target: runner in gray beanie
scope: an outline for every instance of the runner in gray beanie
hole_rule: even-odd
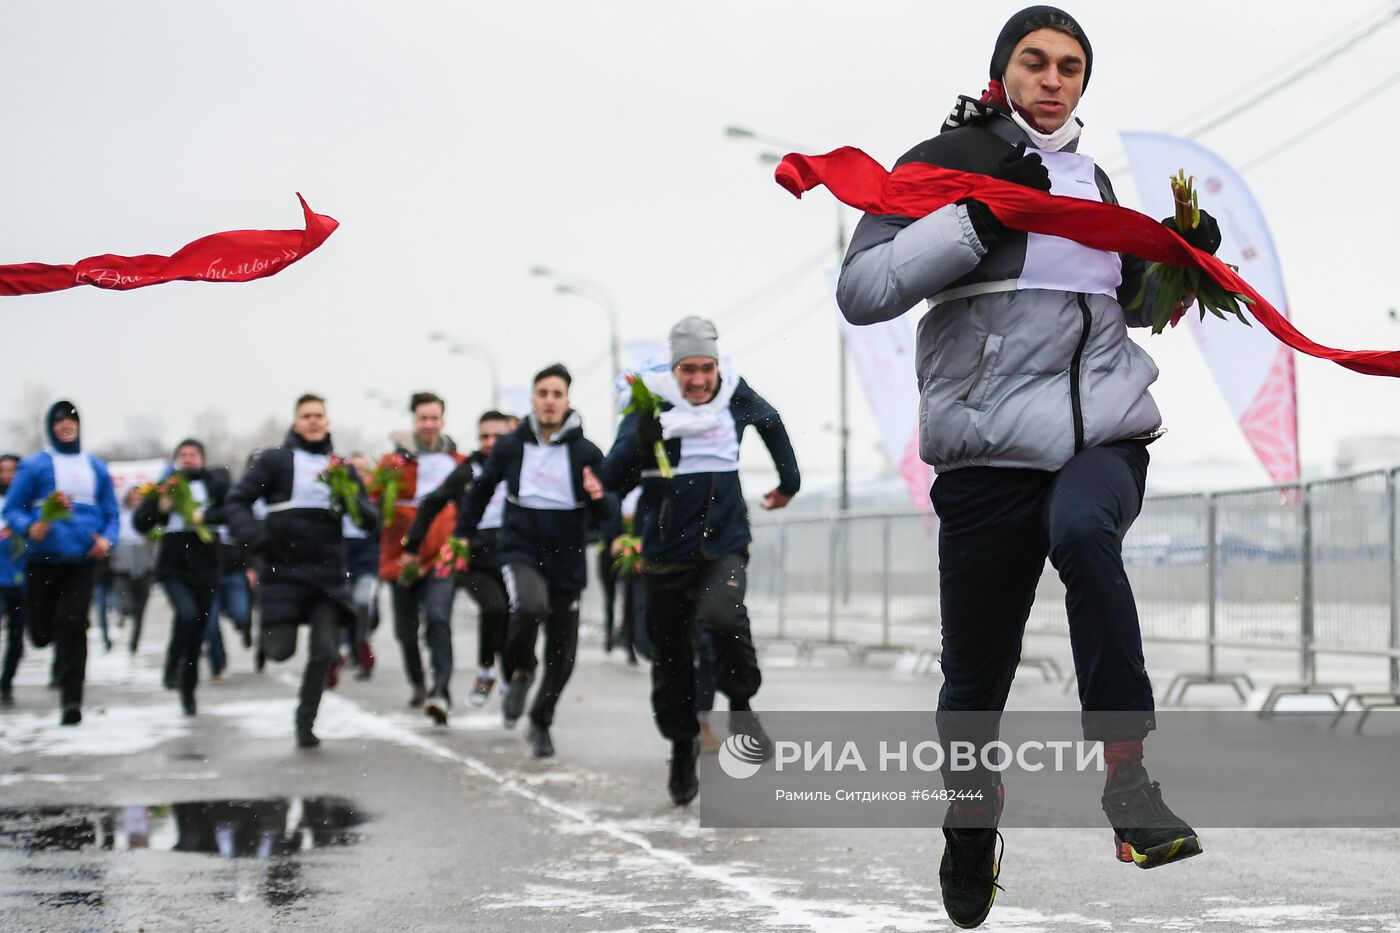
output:
[[[718,360],[717,330],[711,321],[695,316],[690,316],[683,319],[672,328],[669,338],[671,352],[672,368],[687,357],[708,357]]]

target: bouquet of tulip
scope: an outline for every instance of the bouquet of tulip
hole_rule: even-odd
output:
[[[359,485],[352,476],[352,467],[348,461],[335,455],[329,455],[326,468],[317,477],[318,481],[328,486],[330,490],[333,508],[349,515],[354,524],[360,525],[359,498]]]
[[[50,525],[55,522],[67,520],[73,517],[71,509],[74,501],[72,496],[56,490],[41,501],[38,521]],[[12,557],[17,558],[23,553],[25,546],[23,539],[12,534],[9,529],[5,527],[2,538],[9,538]]]
[[[377,467],[371,475],[368,488],[371,495],[380,497],[383,526],[387,528],[393,523],[400,489],[404,478],[403,473],[409,459],[400,453],[394,453],[382,464]]]
[[[39,521],[49,524],[59,521],[68,520],[72,518],[73,497],[63,492],[55,491],[41,501]]]
[[[180,473],[174,473],[156,488],[155,494],[170,497],[173,511],[179,514],[186,526],[194,531],[202,543],[209,544],[214,541],[214,533],[201,521],[196,521],[196,513],[200,508],[194,500],[188,478]]]
[[[465,573],[470,567],[470,543],[464,539],[456,537],[450,537],[439,552],[435,568],[435,575],[441,578],[454,574]]]
[[[1150,286],[1156,286],[1152,310],[1154,334],[1159,334],[1171,323],[1176,309],[1183,306],[1193,294],[1203,320],[1207,310],[1223,320],[1228,312],[1248,326],[1252,326],[1241,310],[1239,302],[1252,303],[1251,299],[1241,293],[1227,291],[1196,266],[1181,266],[1153,263],[1148,266],[1141,289],[1128,305],[1128,310],[1135,310],[1143,306]],[[1170,179],[1175,209],[1174,223],[1178,233],[1197,228],[1200,221],[1198,193],[1194,188],[1194,176],[1188,177],[1182,169]],[[1230,264],[1231,269],[1237,271],[1238,267]]]
[[[618,548],[618,552],[613,564],[614,572],[623,577],[636,576],[640,571],[642,555],[641,550],[642,543],[640,537],[630,534],[624,534],[618,538],[615,543]]]
[[[412,585],[420,580],[424,575],[424,570],[421,563],[417,560],[411,560],[403,565],[397,581],[400,585],[407,587]]]
[[[624,414],[636,413],[639,418],[651,418],[659,421],[661,399],[647,388],[639,373],[631,373],[625,377],[630,388],[631,396],[629,404],[624,410]],[[654,445],[654,452],[658,471],[663,479],[673,478],[674,472],[662,440],[657,440]]]

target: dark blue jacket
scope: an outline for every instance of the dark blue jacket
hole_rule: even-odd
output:
[[[640,482],[643,491],[637,508],[643,555],[648,561],[671,563],[710,560],[745,550],[751,541],[747,509],[737,471],[679,474],[668,480],[655,475],[655,456],[651,450],[641,451],[635,436],[636,414],[629,414],[621,422],[616,440],[598,475],[606,487],[622,495]],[[746,427],[755,426],[773,458],[779,477],[778,491],[788,496],[795,495],[800,487],[800,475],[794,451],[779,413],[740,377],[729,404],[739,442]],[[682,465],[682,440],[673,438],[664,443],[673,467]]]

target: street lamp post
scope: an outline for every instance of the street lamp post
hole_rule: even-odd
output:
[[[542,266],[536,265],[529,270],[531,275],[554,281],[556,294],[573,295],[593,301],[603,309],[608,317],[610,358],[612,371],[608,384],[622,371],[620,330],[616,306],[606,290],[597,282]],[[615,405],[609,405],[615,427],[620,416]]]
[[[842,326],[838,320],[838,371],[839,393],[838,416],[839,456],[839,508],[842,513],[848,511],[850,506],[849,483],[849,380],[848,359]],[[811,147],[763,134],[738,126],[725,127],[725,135],[732,139],[749,140],[762,145],[776,147],[789,151],[814,151]],[[841,203],[836,202],[836,261],[838,270],[844,260],[847,244],[844,214]],[[780,157],[769,151],[760,152],[760,160],[766,163],[778,162]]]
[[[499,410],[502,405],[502,393],[499,366],[495,354],[486,346],[478,342],[460,339],[440,331],[434,331],[428,337],[429,341],[444,344],[446,352],[452,355],[473,355],[483,360],[487,365],[491,386],[492,407]]]

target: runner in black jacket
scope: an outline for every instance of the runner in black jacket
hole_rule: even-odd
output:
[[[513,434],[502,436],[471,488],[457,524],[457,537],[472,539],[499,483],[506,482],[508,491],[497,556],[511,601],[505,656],[507,669],[512,672],[502,716],[509,728],[520,717],[537,665],[534,647],[540,625],[546,627],[545,672],[530,712],[529,744],[535,758],[554,755],[549,731],[557,702],[571,674],[577,645],[578,596],[586,584],[585,537],[588,511],[599,521],[607,518],[612,506],[594,472],[602,463],[602,452],[583,436],[581,417],[569,408],[568,395],[571,378],[564,366],[556,364],[541,371],[533,381],[532,413]]]
[[[195,509],[191,526],[175,507],[169,494],[147,494],[131,517],[134,530],[142,536],[158,528],[162,531],[154,577],[162,585],[175,613],[165,669],[165,688],[178,689],[185,714],[196,714],[195,688],[198,680],[198,661],[214,603],[220,575],[219,543],[213,528],[222,523],[225,498],[230,488],[227,472],[206,470],[204,446],[192,437],[177,445],[172,460],[176,475],[185,477]]]
[[[252,543],[252,550],[262,558],[264,571],[260,584],[262,629],[261,648],[269,660],[282,661],[295,653],[298,623],[310,625],[310,652],[300,691],[296,719],[297,744],[303,748],[320,745],[312,729],[327,676],[339,653],[339,625],[353,626],[356,614],[345,567],[342,531],[343,504],[332,500],[330,488],[317,479],[330,463],[332,445],[323,398],[307,394],[297,401],[295,422],[281,446],[260,451],[226,499],[226,516],[234,538]],[[348,468],[357,485],[360,527],[374,534],[378,517],[352,466]],[[268,511],[260,531],[251,506],[261,498]]]

